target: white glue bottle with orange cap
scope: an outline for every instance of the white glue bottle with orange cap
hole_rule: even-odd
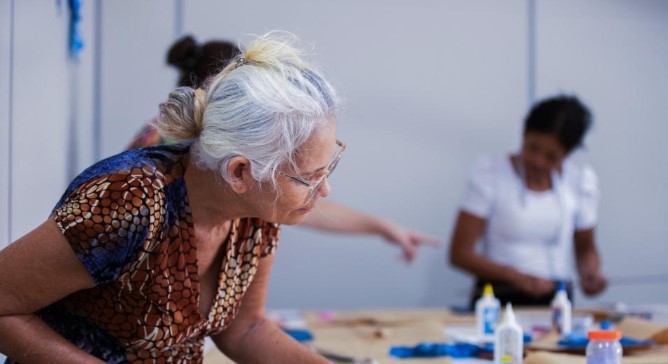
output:
[[[500,304],[499,300],[495,298],[492,285],[488,283],[483,287],[483,294],[476,302],[475,307],[477,334],[482,337],[487,337],[491,339],[493,336],[495,327],[498,322],[500,310]]]
[[[601,330],[599,331],[589,331],[588,335],[589,341],[586,350],[587,364],[621,364],[622,360],[623,348],[620,342],[622,336],[620,331],[614,330]]]

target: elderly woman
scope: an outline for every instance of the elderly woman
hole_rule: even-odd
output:
[[[308,214],[300,225],[318,230],[342,234],[371,234],[384,238],[387,242],[395,244],[401,249],[404,261],[409,262],[413,261],[417,255],[419,247],[424,244],[437,245],[440,240],[387,219],[360,211],[326,199],[319,201],[313,213]],[[220,70],[238,54],[243,51],[234,44],[224,40],[210,40],[202,44],[198,43],[193,36],[188,35],[177,40],[170,48],[165,61],[179,71],[178,86],[201,87],[205,89],[212,78],[211,74],[216,70]],[[134,148],[151,146],[159,144],[176,142],[161,135],[153,120],[144,126],[127,147]]]
[[[237,362],[308,363],[326,362],[264,319],[263,310],[268,280],[279,235],[279,224],[299,224],[320,198],[329,195],[328,175],[334,170],[346,146],[336,139],[336,94],[332,87],[314,68],[304,62],[288,39],[271,33],[260,38],[218,74],[207,91],[178,87],[160,107],[159,127],[166,136],[183,144],[135,149],[94,164],[72,182],[46,221],[0,253],[0,351],[16,362],[122,363],[201,362],[204,338],[210,335],[220,350]]]

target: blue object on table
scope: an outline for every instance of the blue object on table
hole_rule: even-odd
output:
[[[607,320],[602,320],[600,324],[600,329],[603,330],[611,330],[613,325],[612,324],[611,322]]]
[[[478,353],[482,350],[479,346],[473,344],[461,343],[450,344],[444,343],[420,343],[414,347],[402,346],[394,346],[390,348],[389,355],[398,358],[410,358],[419,357],[417,358],[448,356],[455,358],[467,358],[476,357]]]
[[[589,341],[589,340],[586,334],[574,332],[563,336],[558,342],[559,346],[567,348],[577,348],[586,347]]]
[[[300,342],[310,341],[313,340],[313,336],[310,332],[306,330],[292,329],[288,329],[284,328],[283,330],[290,336],[296,340]]]
[[[449,356],[453,358],[473,358],[478,357],[482,354],[487,353],[494,353],[494,343],[477,344],[465,343],[420,343],[415,346],[391,346],[389,355],[399,358],[432,357]],[[527,343],[532,341],[532,336],[528,333],[524,333],[523,341]]]

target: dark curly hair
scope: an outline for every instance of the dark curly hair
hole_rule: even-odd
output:
[[[582,145],[582,141],[585,135],[592,125],[592,115],[588,108],[576,96],[561,95],[545,99],[534,105],[525,119],[524,134],[531,132],[547,133],[556,136],[560,143],[564,148],[567,153]]]
[[[178,86],[188,86],[194,88],[200,87],[206,80],[209,76],[218,72],[235,56],[242,51],[236,45],[231,42],[225,41],[210,41],[203,44],[199,44],[192,35],[186,35],[175,42],[170,48],[167,55],[167,63],[177,68],[180,72]]]

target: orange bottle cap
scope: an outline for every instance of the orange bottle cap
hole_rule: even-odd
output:
[[[588,338],[592,340],[617,340],[621,339],[622,335],[620,331],[616,330],[593,330],[588,332]]]

